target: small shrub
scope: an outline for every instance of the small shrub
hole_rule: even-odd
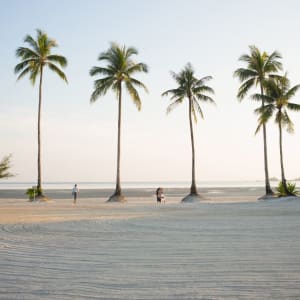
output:
[[[38,194],[38,188],[35,186],[27,189],[25,194],[27,195],[30,201],[34,201]]]
[[[299,193],[299,192],[296,188],[296,183],[288,182],[287,183],[287,187],[288,193],[286,193],[282,182],[279,182],[279,184],[277,188],[278,196],[281,197],[291,195],[298,195]]]

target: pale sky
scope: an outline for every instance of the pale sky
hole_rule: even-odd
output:
[[[268,52],[279,51],[283,57],[282,63],[293,85],[300,83],[300,33],[299,1],[259,0],[250,1],[154,0],[150,1],[132,0],[89,1],[69,0],[28,1],[2,0],[0,14],[0,33],[1,37],[0,58],[1,115],[0,122],[0,158],[9,153],[13,155],[13,172],[19,175],[10,181],[36,181],[38,84],[33,87],[27,77],[17,82],[13,69],[18,62],[14,51],[20,46],[24,46],[23,40],[27,33],[35,37],[35,29],[40,28],[57,41],[60,47],[54,50],[68,59],[68,66],[65,71],[69,81],[68,85],[50,72],[45,72],[44,81],[42,122],[43,168],[43,181],[114,181],[116,174],[117,122],[117,102],[114,95],[110,93],[93,104],[89,103],[94,79],[88,75],[91,66],[100,65],[96,57],[108,48],[111,42],[137,47],[139,53],[135,60],[149,65],[149,74],[135,75],[149,88],[149,95],[140,90],[142,109],[139,113],[128,95],[124,94],[123,108],[121,181],[189,181],[191,174],[191,151],[187,104],[183,104],[167,116],[165,112],[170,100],[166,97],[162,98],[160,93],[177,86],[170,75],[170,71],[179,72],[189,61],[193,66],[198,78],[210,75],[214,78],[209,83],[214,89],[216,106],[203,103],[202,108],[206,118],[198,122],[195,129],[196,151],[196,171],[197,181],[222,180],[255,180],[264,179],[262,134],[254,135],[257,124],[257,116],[252,112],[258,105],[247,98],[240,104],[236,98],[239,81],[232,76],[235,69],[244,65],[237,61],[242,54],[249,53],[248,46],[254,44],[260,49]],[[300,114],[290,114],[295,124],[295,135],[284,134],[284,146],[286,177],[290,179],[300,176]],[[280,176],[278,133],[277,127],[272,120],[268,126],[269,166],[270,176]],[[300,91],[293,101],[300,104]]]

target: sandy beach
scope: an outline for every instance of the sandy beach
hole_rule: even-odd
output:
[[[20,191],[0,192],[0,299],[179,299],[300,299],[300,203],[298,199],[286,200],[256,201],[261,189],[228,188],[203,189],[204,200],[196,204],[181,204],[180,200],[185,190],[179,189],[166,192],[167,204],[157,205],[152,190],[127,190],[128,202],[124,204],[105,203],[107,191],[98,191],[99,197],[95,197],[94,191],[82,191],[77,204],[73,206],[69,191],[52,191],[52,201],[43,203],[30,203],[24,198],[14,198]]]
[[[113,205],[105,202],[113,191],[109,189],[91,189],[81,190],[77,204],[73,206],[70,190],[61,190],[51,189],[44,192],[50,199],[50,201],[44,202],[30,202],[27,200],[23,190],[0,190],[0,224],[28,223],[78,220],[101,219],[116,219],[142,216],[149,213],[142,209],[151,207],[156,205],[156,201],[154,189],[131,189],[123,190],[127,200],[126,205],[114,203]],[[255,202],[262,192],[263,188],[206,188],[201,190],[202,203],[218,203]],[[180,203],[182,198],[188,193],[188,189],[178,188],[173,189],[166,189],[166,204],[171,205],[175,205]]]

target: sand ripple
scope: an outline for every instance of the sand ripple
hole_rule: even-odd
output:
[[[144,208],[144,218],[84,220],[55,223],[20,224],[0,225],[0,299],[167,299],[171,300],[202,299],[299,299],[300,289],[300,201],[292,201],[284,203],[215,204],[157,206]],[[129,208],[125,212],[134,212],[137,208]]]

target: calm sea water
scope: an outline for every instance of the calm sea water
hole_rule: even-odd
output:
[[[166,188],[185,188],[190,186],[190,182],[178,181],[162,181],[160,182],[156,181],[138,182],[133,181],[131,182],[122,182],[122,188],[153,188],[158,186],[162,186]],[[200,187],[260,187],[264,187],[264,181],[202,181],[197,184]],[[111,189],[115,187],[115,182],[76,182],[80,187],[80,189]],[[0,189],[26,189],[36,185],[36,182],[16,182],[2,181],[0,184]],[[69,189],[73,186],[75,182],[43,182],[43,189]],[[270,184],[273,186],[277,186],[279,182],[274,181]]]

